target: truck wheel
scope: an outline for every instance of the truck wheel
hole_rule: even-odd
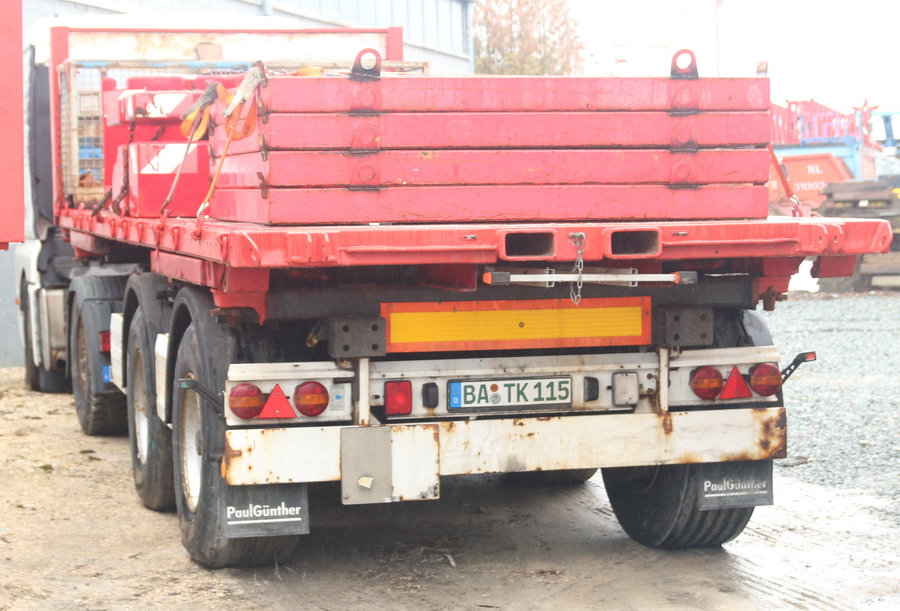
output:
[[[24,320],[24,328],[25,344],[24,348],[25,372],[25,378],[26,386],[29,390],[47,393],[61,393],[70,391],[70,387],[64,371],[51,371],[42,366],[35,364],[33,349],[33,334],[30,317],[30,304],[26,286],[23,284],[21,300]]]
[[[298,536],[255,537],[228,539],[219,536],[220,502],[226,485],[221,475],[220,462],[224,444],[224,424],[212,407],[193,390],[178,388],[178,379],[192,378],[209,389],[218,388],[210,361],[224,352],[220,346],[217,352],[212,345],[214,339],[204,337],[202,343],[192,322],[185,331],[178,349],[175,367],[173,406],[173,442],[175,494],[183,545],[194,560],[209,568],[215,568],[266,565],[285,561],[291,556],[298,542]]]
[[[172,461],[172,440],[171,431],[156,414],[155,369],[154,351],[145,325],[142,311],[139,306],[132,318],[128,337],[127,380],[127,406],[129,437],[135,488],[143,504],[152,510],[163,511],[173,508],[175,504]]]
[[[70,345],[72,353],[71,364],[73,395],[77,416],[83,432],[88,435],[117,435],[127,431],[125,396],[121,393],[106,392],[102,394],[95,386],[96,374],[93,370],[96,365],[96,359],[91,359],[87,335],[94,331],[92,321],[84,315],[82,308],[76,306],[70,319],[72,328]]]
[[[742,532],[753,512],[753,508],[734,508],[699,511],[697,504],[697,471],[694,465],[678,464],[652,467],[607,468],[602,470],[606,490],[616,517],[625,532],[635,541],[650,548],[675,549],[718,546],[732,540]]]
[[[597,473],[597,469],[588,468],[584,469],[574,469],[558,470],[538,471],[515,473],[508,474],[507,478],[514,483],[521,484],[527,486],[574,486],[583,484]]]

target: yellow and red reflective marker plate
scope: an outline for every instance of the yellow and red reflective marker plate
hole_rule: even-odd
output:
[[[650,297],[604,298],[582,299],[578,306],[569,299],[420,303],[385,303],[381,305],[381,315],[387,322],[387,349],[388,353],[431,351],[446,351],[647,345],[651,343]]]

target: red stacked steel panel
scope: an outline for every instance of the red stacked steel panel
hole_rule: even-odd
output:
[[[767,211],[765,183],[768,177],[766,152],[760,148],[769,141],[768,82],[764,79],[677,80],[660,78],[602,79],[530,77],[442,77],[391,75],[377,81],[359,82],[337,77],[272,77],[259,93],[260,116],[252,137],[230,143],[210,210],[211,218],[272,224],[314,224],[622,220],[683,220],[765,218]],[[216,162],[225,148],[226,130],[218,124],[210,139]],[[212,113],[220,125],[222,104]]]

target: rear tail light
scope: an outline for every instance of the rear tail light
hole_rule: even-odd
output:
[[[235,386],[231,391],[229,395],[229,407],[233,414],[239,418],[248,420],[257,417],[265,405],[266,399],[262,392],[257,386],[247,383],[242,383]]]
[[[389,381],[385,383],[384,391],[385,403],[385,411],[387,415],[407,415],[411,414],[412,408],[412,387],[410,381]]]
[[[100,352],[105,353],[109,353],[111,350],[111,335],[110,331],[103,331],[99,333],[99,338]]]
[[[691,388],[695,395],[704,400],[711,400],[717,398],[721,392],[724,386],[724,382],[722,374],[717,368],[709,366],[705,366],[697,369],[692,372],[690,382]]]
[[[327,390],[321,383],[312,381],[305,382],[296,387],[293,398],[294,404],[300,413],[305,416],[310,417],[318,416],[324,412],[328,406],[329,400],[329,395]]]
[[[749,385],[754,392],[761,396],[771,396],[777,393],[782,385],[782,374],[776,365],[769,363],[764,363],[753,367],[750,371]]]

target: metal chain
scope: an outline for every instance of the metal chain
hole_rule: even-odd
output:
[[[131,122],[129,126],[129,134],[128,143],[125,145],[123,155],[123,170],[122,185],[119,194],[114,198],[110,207],[113,212],[117,212],[115,208],[119,208],[118,213],[123,217],[128,209],[122,209],[120,205],[124,198],[129,195],[130,191],[129,171],[130,167],[130,146],[134,140],[134,135],[136,126],[136,122]]]
[[[581,293],[583,285],[582,274],[583,274],[584,262],[583,258],[586,240],[585,233],[573,233],[569,235],[570,240],[575,247],[577,254],[575,264],[571,273],[578,274],[578,279],[574,282],[570,283],[570,297],[575,305],[579,305],[581,298]]]

